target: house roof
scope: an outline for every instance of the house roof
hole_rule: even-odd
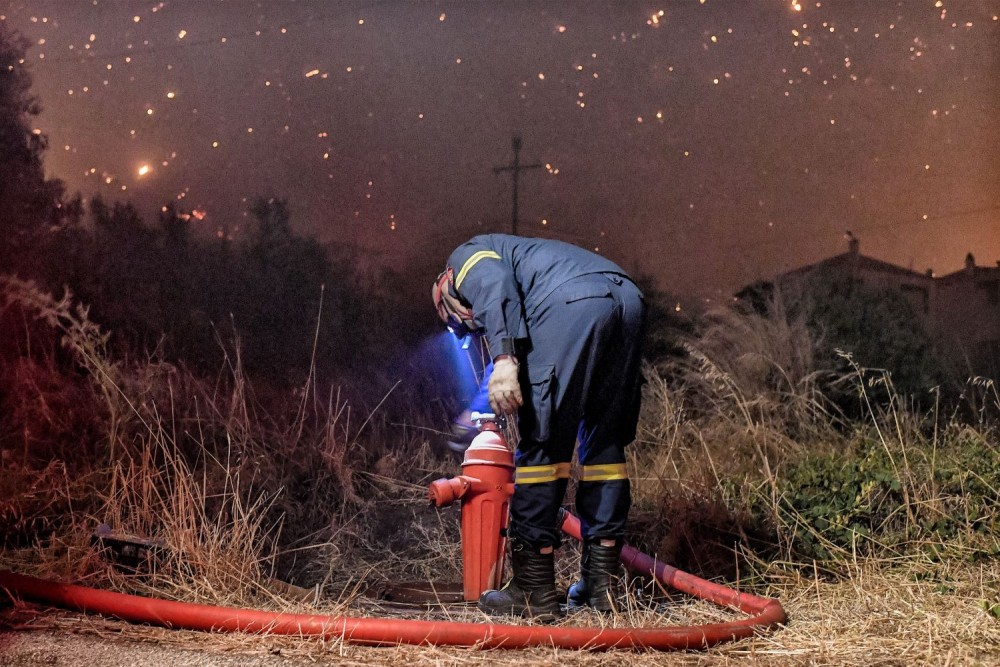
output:
[[[820,261],[816,263],[800,267],[781,274],[778,278],[799,275],[826,268],[837,269],[852,265],[857,268],[919,279],[932,280],[926,274],[910,270],[903,267],[870,257],[849,251]]]
[[[946,275],[939,277],[938,280],[944,282],[954,282],[959,280],[968,278],[970,275],[975,278],[987,278],[991,277],[1000,278],[1000,266],[996,267],[984,266],[973,266],[973,267],[961,269]]]

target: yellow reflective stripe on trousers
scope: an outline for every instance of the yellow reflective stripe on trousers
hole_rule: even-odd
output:
[[[515,471],[515,484],[529,484],[551,482],[560,479],[568,478],[570,473],[570,463],[562,463],[549,465],[518,467]]]
[[[466,275],[471,268],[482,259],[488,258],[500,260],[501,258],[499,254],[493,251],[486,250],[474,253],[463,265],[455,279],[455,289],[459,288]]]
[[[623,480],[627,479],[627,472],[625,463],[618,464],[604,464],[583,466],[581,472],[580,481],[589,482]]]

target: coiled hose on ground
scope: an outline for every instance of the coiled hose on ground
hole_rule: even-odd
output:
[[[620,560],[634,573],[653,576],[665,586],[751,615],[745,619],[708,625],[631,628],[536,626],[381,618],[365,618],[283,613],[160,600],[44,580],[7,571],[0,572],[0,586],[12,597],[82,612],[101,614],[136,623],[144,623],[170,628],[204,631],[241,632],[320,637],[370,645],[408,644],[510,649],[537,646],[592,650],[625,649],[669,650],[703,648],[725,641],[740,639],[783,623],[788,619],[779,601],[736,591],[679,570],[625,545]],[[571,536],[580,539],[579,519],[567,512],[561,529]]]

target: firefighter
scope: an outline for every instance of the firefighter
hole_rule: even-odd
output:
[[[625,463],[625,447],[634,439],[641,393],[641,351],[646,313],[641,291],[621,268],[604,257],[559,241],[494,234],[475,237],[455,249],[431,290],[439,316],[460,337],[473,333],[485,335],[494,366],[487,385],[490,405],[497,414],[516,415],[521,436],[515,452],[515,486],[510,505],[509,539],[513,576],[501,590],[484,592],[478,608],[492,615],[513,614],[552,620],[562,615],[561,600],[555,588],[554,550],[560,543],[558,520],[576,442],[581,470],[576,499],[583,539],[581,578],[569,588],[569,607],[588,606],[603,612],[615,610],[615,580],[631,498]]]

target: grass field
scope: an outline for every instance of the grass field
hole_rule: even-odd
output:
[[[371,648],[268,636],[222,636],[141,627],[16,604],[2,613],[4,626],[94,636],[197,651],[208,665],[217,656],[267,660],[434,664],[480,663],[621,664],[936,665],[1000,664],[1000,447],[995,426],[1000,404],[995,383],[981,378],[968,383],[964,408],[922,407],[895,393],[886,374],[854,366],[853,372],[832,380],[815,370],[806,333],[793,324],[725,315],[688,342],[684,360],[649,369],[639,433],[628,460],[635,498],[629,539],[642,549],[688,571],[782,600],[791,622],[772,634],[669,658],[647,653],[595,654],[546,649],[482,652],[431,647]],[[4,365],[0,568],[167,599],[283,610],[373,616],[405,613],[380,606],[373,596],[387,581],[457,581],[460,576],[458,509],[432,510],[425,499],[428,482],[458,469],[457,460],[439,445],[442,425],[416,407],[404,418],[377,407],[359,415],[330,381],[312,374],[297,390],[280,394],[255,385],[242,369],[236,344],[219,375],[205,378],[163,361],[112,359],[105,334],[70,300],[56,300],[27,284],[5,278],[2,303],[20,313],[19,352]],[[626,611],[609,619],[578,613],[562,623],[643,626],[710,622],[736,614],[684,597],[650,598],[638,582],[631,590]],[[164,555],[154,574],[125,575],[100,558],[89,544],[98,523],[162,542]],[[849,419],[823,397],[831,381],[851,388],[859,413]],[[569,543],[559,551],[559,583],[566,587],[575,574],[577,550]],[[468,620],[486,620],[476,611],[458,609],[446,613]],[[308,600],[287,587],[281,580],[314,593]],[[446,611],[406,612],[440,619]]]

